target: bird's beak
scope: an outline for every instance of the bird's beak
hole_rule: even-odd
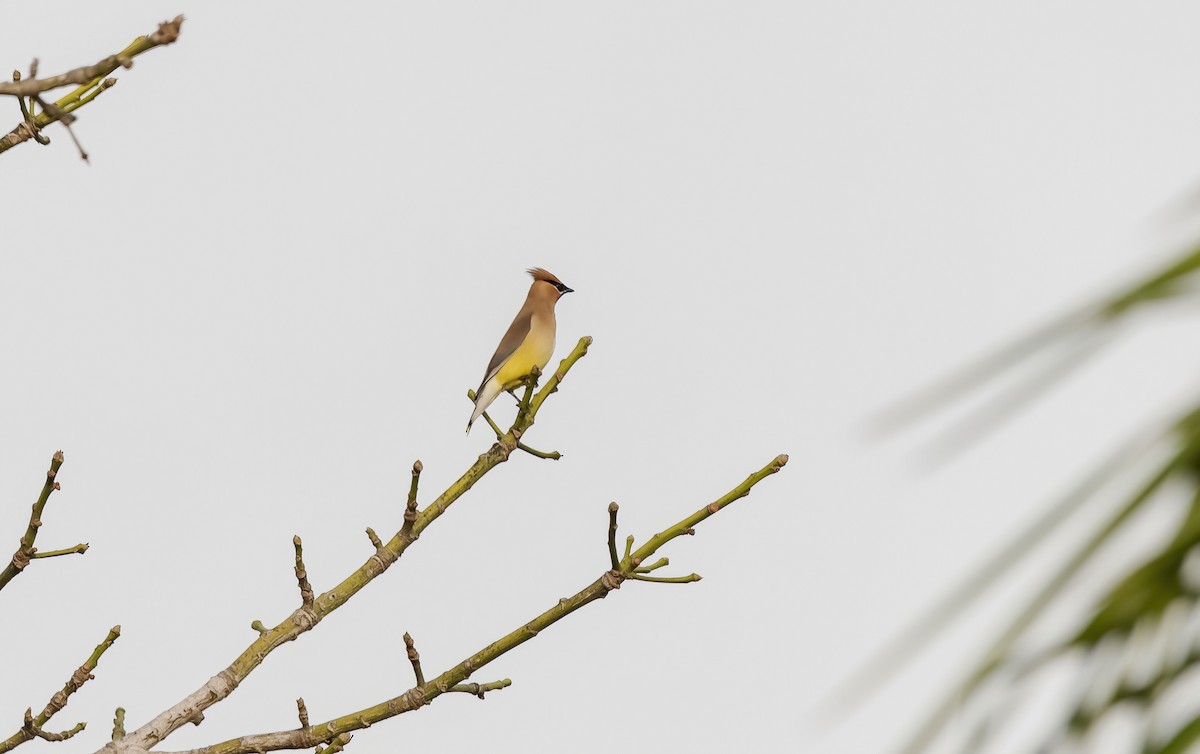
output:
[[[564,286],[562,293],[564,295],[568,293],[573,293],[574,291],[575,290]]]

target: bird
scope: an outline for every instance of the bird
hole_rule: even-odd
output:
[[[475,405],[466,430],[468,434],[474,422],[506,387],[528,376],[536,365],[539,370],[544,368],[553,354],[556,332],[555,305],[562,296],[574,291],[545,269],[535,267],[527,271],[533,278],[526,300],[499,344],[487,367],[485,375],[475,395]]]

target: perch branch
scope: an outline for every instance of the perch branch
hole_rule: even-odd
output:
[[[37,558],[37,549],[33,546],[42,523],[42,515],[51,494],[61,486],[55,479],[64,459],[61,449],[53,455],[41,493],[32,506],[30,517],[26,531],[19,541],[19,546],[8,564],[0,574],[0,589],[4,588],[11,580],[21,573],[31,560]]]
[[[557,451],[545,452],[530,447],[522,442],[518,441],[517,448],[536,457],[549,460],[561,460],[562,454]],[[504,432],[495,422],[485,410],[481,415],[493,431],[498,439],[504,436]],[[472,388],[467,391],[467,398],[473,402],[475,400],[476,394]]]
[[[264,631],[228,666],[186,697],[127,735],[119,742],[109,744],[104,754],[140,754],[151,749],[200,713],[225,699],[277,648],[310,630],[328,615],[339,608],[399,559],[415,539],[488,472],[508,459],[517,446],[517,434],[524,433],[532,426],[543,403],[562,381],[573,365],[586,355],[592,339],[585,336],[559,365],[555,373],[531,399],[529,412],[516,420],[510,430],[477,459],[465,473],[418,513],[409,532],[399,531],[357,569],[330,590],[317,596],[310,609],[298,609],[275,626]],[[342,731],[331,731],[319,739],[305,744],[303,748],[328,740]]]
[[[607,572],[573,596],[560,599],[553,607],[434,678],[407,691],[403,694],[358,711],[318,724],[307,730],[292,730],[242,736],[209,746],[174,754],[260,754],[271,751],[306,748],[339,735],[363,728],[432,703],[438,696],[453,691],[473,674],[501,656],[532,639],[548,627],[585,606],[606,596],[632,574],[632,561],[624,561],[621,569]],[[788,458],[781,455],[718,500],[652,538],[638,552],[647,557],[654,554],[656,550],[736,500],[747,495],[756,484],[782,468]],[[313,734],[322,738],[314,741]]]
[[[3,754],[36,737],[51,741],[59,741],[68,739],[85,728],[86,723],[79,723],[70,730],[59,733],[45,732],[44,727],[52,717],[66,706],[72,694],[94,677],[90,674],[97,666],[100,658],[116,640],[120,635],[120,625],[113,627],[102,642],[96,647],[88,658],[71,676],[60,691],[54,694],[38,716],[32,716],[32,710],[27,710],[24,724],[18,732],[0,742],[0,754]]]

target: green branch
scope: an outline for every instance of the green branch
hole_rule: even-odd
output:
[[[589,604],[604,598],[612,591],[620,588],[622,581],[635,576],[633,560],[627,558],[618,570],[609,571],[574,595],[560,600],[546,611],[431,680],[418,684],[401,695],[309,728],[243,736],[205,747],[174,754],[260,754],[271,751],[307,748],[430,704],[442,694],[458,691],[477,693],[474,689],[501,688],[508,685],[507,680],[483,685],[465,683],[470,676],[498,658],[537,636],[543,630]],[[752,474],[742,483],[716,501],[652,538],[638,552],[644,558],[654,554],[656,550],[738,499],[746,496],[757,483],[780,470],[787,461],[787,455],[780,455],[764,468]],[[694,574],[679,581],[699,580]],[[406,645],[411,646],[410,637],[406,637]]]
[[[481,700],[485,698],[485,693],[490,691],[503,689],[512,685],[511,680],[506,678],[498,681],[483,684],[473,683],[457,684],[448,689],[449,692],[455,692],[468,693],[476,696]]]
[[[32,716],[32,709],[26,712],[25,723],[19,731],[8,738],[0,742],[0,754],[3,754],[34,738],[40,738],[50,741],[59,741],[68,739],[84,729],[87,724],[79,723],[71,729],[60,733],[45,732],[44,727],[54,715],[66,706],[71,695],[94,677],[90,674],[97,666],[100,658],[116,640],[120,635],[120,626],[114,626],[108,633],[106,637],[93,651],[86,661],[75,671],[60,691],[56,692],[38,716]]]
[[[107,77],[119,67],[132,67],[133,58],[157,47],[173,43],[179,36],[183,20],[183,16],[177,16],[174,20],[161,23],[155,33],[140,37],[120,52],[109,56],[92,65],[79,67],[58,75],[40,79],[33,76],[22,81],[17,74],[12,82],[0,82],[0,95],[14,96],[20,101],[25,96],[41,102],[40,94],[77,83],[77,88],[52,103],[46,102],[41,113],[27,112],[22,101],[23,120],[7,134],[0,138],[0,154],[32,138],[42,143],[49,143],[39,132],[47,126],[57,121],[70,122],[71,113],[90,102],[103,91],[111,87],[117,81]]]
[[[619,509],[619,505],[615,502],[611,502],[608,507],[609,517],[609,526],[607,540],[611,568],[615,570],[620,567],[620,560],[617,554],[616,541],[616,534],[618,529],[617,516]]]
[[[518,445],[518,438],[532,426],[543,403],[557,388],[573,365],[586,355],[592,339],[586,335],[560,364],[554,374],[543,387],[530,397],[528,411],[518,416],[512,427],[461,476],[376,551],[357,569],[335,586],[315,598],[311,605],[304,605],[270,629],[260,623],[253,627],[260,632],[258,638],[227,667],[195,691],[123,738],[120,750],[149,750],[203,711],[224,699],[277,648],[310,630],[328,615],[339,608],[399,559],[411,544],[456,501],[487,473],[507,460]],[[303,749],[329,740],[341,731],[333,731],[320,739],[304,744]],[[413,484],[421,469],[414,465]]]
[[[19,546],[6,567],[0,573],[0,589],[4,588],[11,580],[21,573],[31,560],[37,558],[37,551],[34,545],[38,531],[42,524],[42,515],[51,494],[61,488],[56,479],[58,471],[65,459],[61,450],[53,455],[43,488],[38,498],[32,506],[30,518],[25,532],[19,542]],[[66,554],[60,551],[43,555],[47,558],[53,554]],[[86,544],[83,547],[79,552],[86,550]]]
[[[73,547],[57,550],[40,552],[35,552],[30,558],[37,559],[54,557],[72,554],[84,554],[89,548],[88,543],[80,543]]]

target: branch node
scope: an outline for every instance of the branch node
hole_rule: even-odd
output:
[[[620,570],[614,569],[604,573],[600,580],[602,585],[608,592],[616,589],[620,589],[621,584],[626,577]]]
[[[366,533],[373,546],[378,550],[382,548],[384,545],[372,527],[366,527]]]

